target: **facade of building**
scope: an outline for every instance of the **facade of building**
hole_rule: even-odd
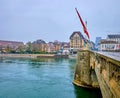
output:
[[[60,50],[61,48],[61,42],[56,40],[53,42],[53,44],[55,48],[54,52],[55,51],[56,52]]]
[[[100,43],[101,52],[102,51],[120,51],[120,34],[110,34],[112,35],[108,35],[107,38],[108,39],[102,39]]]
[[[101,40],[101,50],[104,51],[112,51],[119,50],[120,48],[120,44],[118,42],[110,40]]]
[[[70,47],[69,43],[63,42],[62,44],[63,54],[69,54],[69,51]]]
[[[54,42],[49,42],[48,44],[47,42],[46,49],[45,51],[48,52],[55,52],[55,47],[53,43]]]
[[[120,43],[120,34],[110,34],[112,35],[107,35],[107,39],[110,40],[115,41]]]
[[[14,50],[15,51],[22,50],[24,47],[24,43],[23,42],[11,41],[0,40],[0,51],[3,52],[8,52]]]
[[[45,52],[46,46],[46,42],[44,40],[40,39],[35,41],[32,43],[32,50],[35,52]]]
[[[84,38],[81,32],[77,31],[75,31],[75,33],[74,31],[70,37],[70,48],[73,49],[79,49],[84,47]]]

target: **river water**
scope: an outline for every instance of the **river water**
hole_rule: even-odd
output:
[[[0,61],[0,98],[101,98],[101,94],[99,90],[86,89],[84,88],[78,87],[72,84],[76,62],[75,60],[63,59],[15,59],[5,58],[1,58]]]

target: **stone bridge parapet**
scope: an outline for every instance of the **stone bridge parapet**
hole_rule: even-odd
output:
[[[79,86],[91,88],[100,88],[103,98],[120,98],[120,59],[119,55],[118,57],[114,55],[108,55],[109,53],[106,54],[106,53],[92,51],[86,50],[79,50],[78,53],[77,63],[75,72],[74,79],[73,83]]]

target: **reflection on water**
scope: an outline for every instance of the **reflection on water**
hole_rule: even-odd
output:
[[[7,59],[3,58],[5,59],[0,59],[0,98],[102,98],[97,96],[101,96],[99,92],[88,90],[78,87],[74,86],[72,83],[73,80],[76,63],[76,60],[62,59],[47,59],[43,58],[35,59]]]
[[[76,96],[76,98],[102,98],[102,97],[101,93],[99,89],[92,89],[86,88],[78,87],[74,85],[74,87],[75,91],[74,89]]]

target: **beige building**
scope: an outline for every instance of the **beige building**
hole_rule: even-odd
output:
[[[25,49],[24,43],[23,42],[13,41],[0,40],[0,52],[9,52],[14,51],[12,50],[19,52],[17,51],[21,51]]]
[[[75,32],[74,31],[70,37],[70,48],[73,49],[79,49],[84,47],[84,38],[82,34],[80,33],[82,32],[76,31]]]

